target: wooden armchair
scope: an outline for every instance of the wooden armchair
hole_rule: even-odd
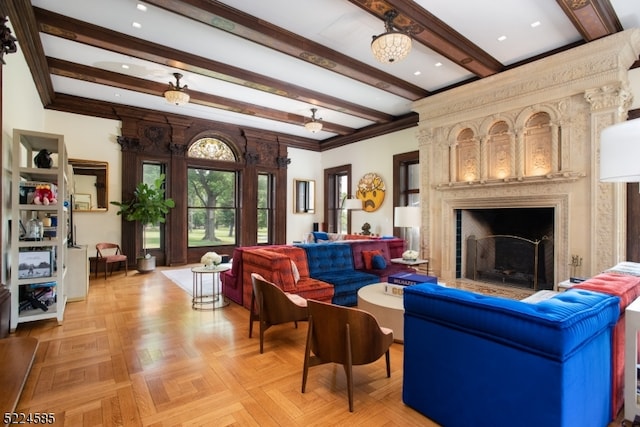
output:
[[[123,254],[118,244],[103,242],[96,244],[96,248],[97,252],[96,255],[95,278],[97,278],[98,271],[101,264],[104,266],[105,280],[107,277],[107,267],[111,264],[111,275],[113,271],[113,264],[118,263],[124,263],[125,271],[126,276],[128,272],[128,261],[127,256]]]
[[[307,300],[297,295],[286,293],[275,284],[265,280],[262,276],[256,273],[251,274],[253,291],[251,299],[250,314],[249,337],[252,338],[253,323],[255,320],[259,321],[260,329],[260,353],[263,353],[264,332],[271,326],[284,323],[293,322],[297,329],[297,321],[304,321],[308,319]]]
[[[336,305],[308,299],[309,321],[304,363],[302,385],[302,393],[305,392],[307,378],[309,367],[327,363],[338,363],[343,365],[346,372],[349,404],[349,410],[353,413],[353,381],[352,366],[368,364],[377,360],[385,353],[386,359],[387,377],[390,377],[390,358],[389,349],[393,341],[393,330],[379,326],[374,316],[367,312],[354,308]]]

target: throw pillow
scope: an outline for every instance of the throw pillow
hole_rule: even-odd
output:
[[[370,270],[372,269],[372,260],[373,256],[378,255],[382,255],[380,251],[378,250],[374,250],[372,251],[362,251],[363,259],[365,267],[365,269]]]
[[[316,231],[318,232],[313,232],[313,234],[315,242],[318,242],[318,240],[323,240],[327,241],[329,240],[329,236],[328,233],[324,232],[322,232]]]
[[[386,262],[383,256],[379,254],[377,254],[372,257],[372,268],[374,269],[381,270],[386,268]]]
[[[291,260],[291,268],[294,279],[294,282],[297,284],[300,279],[300,274],[298,269],[297,266],[293,260]]]

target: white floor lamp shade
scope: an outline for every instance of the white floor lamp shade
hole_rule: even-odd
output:
[[[415,227],[419,227],[421,224],[421,208],[417,206],[403,206],[399,207],[395,207],[394,212],[394,226],[399,227],[403,227],[406,229]],[[411,230],[405,230],[409,235],[408,245],[408,249],[413,250],[411,235],[412,236]]]
[[[600,145],[600,181],[607,182],[640,182],[640,119],[634,119],[611,126],[604,129],[601,134]]]

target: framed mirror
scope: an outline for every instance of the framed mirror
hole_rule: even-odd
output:
[[[108,208],[108,163],[104,162],[89,160],[69,159],[69,163],[73,170],[73,179],[71,183],[74,195],[74,205],[73,207],[76,212],[105,212]]]
[[[315,180],[293,179],[293,198],[294,202],[293,205],[294,213],[315,213]]]

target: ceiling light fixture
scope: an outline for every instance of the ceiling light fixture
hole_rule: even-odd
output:
[[[316,108],[311,108],[312,115],[311,117],[311,121],[308,122],[304,125],[307,130],[313,133],[315,133],[319,132],[322,128],[323,127],[322,122],[318,121],[322,119],[318,119],[314,116],[317,110]]]
[[[390,10],[385,13],[385,26],[386,32],[377,36],[373,36],[371,47],[373,54],[378,61],[389,64],[397,62],[406,57],[410,53],[412,43],[411,38],[408,34],[395,30],[393,26],[393,20],[398,16],[398,12],[394,10]]]
[[[172,73],[176,79],[176,82],[175,86],[172,82],[169,82],[169,89],[164,92],[164,96],[167,101],[172,104],[178,105],[178,106],[186,104],[189,102],[190,98],[189,94],[185,90],[189,86],[185,85],[180,87],[180,80],[183,76],[179,73]]]

